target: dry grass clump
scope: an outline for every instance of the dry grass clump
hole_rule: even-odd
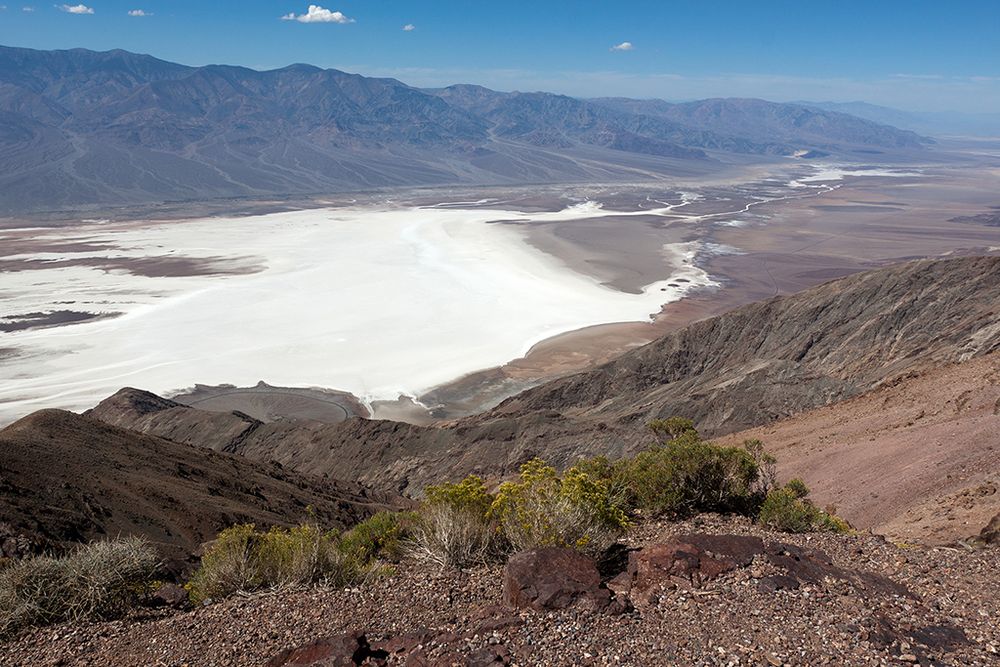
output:
[[[26,627],[76,620],[107,620],[121,617],[140,603],[149,591],[160,562],[156,552],[144,538],[128,537],[85,545],[62,557],[41,556],[13,562],[0,572],[0,637],[8,636]]]

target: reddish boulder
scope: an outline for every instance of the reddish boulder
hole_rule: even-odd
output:
[[[384,664],[389,655],[386,651],[372,648],[364,634],[359,632],[353,632],[321,640],[295,648],[283,651],[266,663],[266,667],[351,667],[368,664],[375,665]]]
[[[764,542],[758,538],[729,535],[692,534],[675,537],[664,543],[650,546],[629,555],[628,570],[632,587],[638,590],[645,590],[655,585],[671,581],[699,586],[704,582],[715,578],[726,572],[749,565],[755,556],[765,552]]]
[[[163,583],[152,595],[150,599],[150,605],[154,607],[168,607],[178,609],[188,606],[188,593],[181,587],[172,583]]]
[[[578,552],[564,548],[539,548],[518,553],[510,558],[505,569],[503,599],[506,604],[514,608],[533,608],[539,610],[564,609],[579,602],[596,609],[605,609],[610,601],[610,592],[601,586],[601,578],[594,560]]]

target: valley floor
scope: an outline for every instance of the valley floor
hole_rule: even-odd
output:
[[[0,664],[9,667],[44,665],[186,666],[190,667],[261,665],[281,650],[358,629],[373,643],[425,630],[425,653],[434,665],[449,651],[465,656],[502,655],[517,665],[878,665],[911,663],[974,666],[1000,665],[1000,601],[996,594],[996,573],[1000,567],[1000,551],[898,546],[870,534],[792,536],[765,532],[743,520],[705,516],[681,524],[649,524],[636,528],[628,541],[632,547],[655,543],[669,535],[689,533],[750,534],[827,553],[835,565],[855,572],[880,574],[910,590],[912,597],[832,578],[792,590],[769,590],[760,583],[767,570],[757,563],[696,587],[684,585],[666,589],[640,612],[612,615],[575,608],[554,612],[512,611],[501,606],[502,566],[481,567],[467,572],[447,571],[405,560],[393,576],[356,589],[279,592],[228,600],[185,612],[154,612],[119,622],[52,627],[35,630],[0,648]]]
[[[951,164],[842,168],[793,162],[747,168],[741,179],[614,187],[592,186],[401,194],[398,198],[258,216],[148,222],[89,222],[82,226],[0,231],[3,315],[0,319],[0,422],[8,422],[38,407],[85,408],[125,384],[176,393],[196,384],[255,388],[201,404],[268,417],[301,416],[336,422],[353,413],[423,423],[477,413],[536,383],[598,364],[693,321],[761,298],[793,292],[829,279],[911,257],[993,252],[1000,248],[1000,228],[954,221],[995,206],[997,173]],[[287,387],[327,387],[291,401]],[[273,395],[254,387],[260,379],[278,387]],[[330,389],[344,392],[344,401],[329,403]]]

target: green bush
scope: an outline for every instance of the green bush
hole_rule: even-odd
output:
[[[36,626],[71,620],[107,620],[121,617],[137,605],[149,594],[159,562],[157,554],[146,540],[134,536],[82,546],[65,556],[57,558],[44,556],[15,561],[0,572],[0,637],[8,636],[28,626]]]
[[[374,570],[361,553],[365,547],[359,543],[354,545],[355,552],[346,554],[337,532],[327,532],[312,524],[304,524],[290,529],[274,528],[265,532],[257,531],[252,523],[234,526],[222,531],[203,556],[199,568],[187,585],[192,602],[197,603],[209,598],[225,597],[237,593],[247,593],[264,589],[291,587],[321,583],[339,586],[353,584],[372,575]]]
[[[403,540],[416,520],[416,514],[411,512],[404,513],[380,512],[356,525],[340,537],[338,547],[343,554],[361,563],[367,563],[377,559],[398,560],[403,552]]]
[[[669,442],[642,452],[626,464],[622,473],[631,505],[649,514],[682,517],[705,511],[724,512],[753,513],[763,497],[761,467],[753,453],[745,448],[719,446],[701,440],[696,431],[686,430]]]
[[[456,510],[467,511],[485,516],[489,511],[495,499],[494,495],[489,492],[483,480],[475,475],[470,475],[458,483],[447,483],[425,487],[425,493],[426,501],[432,505],[444,505]]]
[[[793,479],[783,487],[771,491],[761,505],[758,520],[760,524],[772,529],[792,533],[800,533],[820,531],[841,533],[848,532],[850,528],[846,521],[836,516],[834,512],[820,509],[807,498],[809,490],[801,479]]]
[[[628,519],[624,511],[613,501],[608,481],[593,475],[579,467],[570,468],[560,477],[554,468],[537,458],[523,464],[518,482],[507,482],[501,485],[489,513],[496,518],[505,538],[515,550],[544,546],[563,546],[591,552],[601,552],[628,527]]]

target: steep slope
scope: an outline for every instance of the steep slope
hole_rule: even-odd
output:
[[[872,530],[906,542],[945,543],[977,535],[1000,510],[1000,351],[989,355],[903,379],[854,398],[796,415],[769,425],[733,434],[720,440],[726,444],[737,444],[748,438],[760,438],[777,457],[780,479],[803,478],[820,505],[833,504],[855,527]]]
[[[952,260],[923,260],[850,276],[793,295],[755,303],[684,328],[594,370],[551,382],[509,399],[491,413],[495,416],[545,410],[570,411],[574,414],[622,419],[688,415],[707,433],[714,435],[768,422],[800,410],[852,396],[909,371],[987,354],[1000,348],[1000,257],[972,257]]]
[[[840,114],[812,111],[824,120],[800,129],[794,112],[773,104],[771,115],[782,119],[762,127],[740,114],[759,116],[761,110],[738,104],[723,118],[689,114],[678,120],[650,110],[638,112],[547,93],[501,93],[473,86],[455,86],[441,90],[419,90],[392,79],[372,78],[299,64],[267,72],[229,66],[187,67],[124,51],[43,51],[0,46],[0,214],[182,200],[286,194],[310,194],[386,187],[459,183],[481,184],[610,180],[648,178],[650,173],[703,173],[724,168],[701,149],[757,154],[785,154],[812,147],[864,142],[883,147],[915,147],[915,135]]]
[[[290,525],[306,519],[311,512],[323,525],[346,527],[384,508],[401,506],[402,500],[389,494],[371,492],[357,484],[320,479],[288,471],[273,463],[258,463],[242,457],[208,451],[115,427],[78,414],[46,409],[30,415],[0,431],[0,546],[12,551],[41,549],[123,534],[141,534],[152,540],[177,566],[224,527],[244,521],[265,525]]]
[[[176,440],[281,463],[298,469],[416,493],[428,483],[473,472],[489,476],[506,475],[531,456],[542,456],[560,465],[591,454],[619,455],[649,444],[644,424],[653,418],[675,415],[691,416],[706,435],[716,436],[759,425],[860,394],[905,375],[988,354],[1000,349],[1000,258],[971,257],[944,261],[919,261],[848,277],[787,297],[756,303],[684,328],[591,371],[550,382],[507,400],[490,412],[436,428],[390,422],[353,419],[334,425],[311,422],[279,422],[265,425],[238,414],[207,413],[134,390],[123,390],[87,413],[97,419]]]

